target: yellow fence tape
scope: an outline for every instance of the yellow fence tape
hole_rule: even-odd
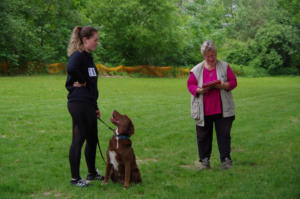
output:
[[[185,76],[189,74],[190,69],[181,67],[165,66],[150,66],[146,65],[134,66],[124,66],[122,65],[114,67],[109,67],[105,66],[102,64],[96,64],[97,71],[101,74],[110,75],[114,75],[114,73],[119,72],[125,72],[129,75],[133,73],[139,73],[147,75],[160,77],[173,76]],[[55,63],[46,65],[45,66],[50,74],[56,74],[60,72],[66,72],[66,63]],[[0,72],[2,71],[7,74],[10,63],[6,62],[2,62],[1,64],[0,62]]]
[[[132,73],[141,73],[147,75],[161,77],[169,76],[172,75],[177,74],[177,76],[181,76],[189,74],[190,69],[178,68],[170,66],[149,66],[145,65],[135,66],[124,66],[122,65],[114,67],[107,67],[101,64],[96,64],[96,66],[99,72],[103,74],[105,73],[109,75],[111,75],[111,72],[125,72],[129,75]]]

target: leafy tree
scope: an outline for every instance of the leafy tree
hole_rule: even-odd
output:
[[[81,20],[82,15],[80,11],[82,1],[64,0],[65,1],[55,0],[48,1],[42,0],[30,0],[31,10],[29,17],[28,22],[33,24],[36,27],[33,31],[39,41],[38,45],[40,49],[44,50],[43,54],[46,55],[48,54],[47,61],[52,60],[61,61],[65,61],[66,50],[69,36],[70,36],[70,32],[74,26],[83,24],[85,22]]]
[[[289,12],[290,6],[292,3],[284,0],[280,1],[272,0],[267,1],[259,0],[240,0],[234,13],[234,18],[231,25],[228,28],[228,36],[232,39],[227,39],[226,46],[227,46],[227,60],[237,64],[248,65],[265,68],[271,74],[292,73],[296,74],[299,67],[300,39],[299,28],[294,20],[295,20]],[[295,13],[299,10],[296,11],[292,9]]]
[[[288,14],[291,19],[292,23],[300,28],[300,0],[278,0],[278,4],[284,9],[288,12],[285,13]]]
[[[28,8],[24,2],[15,0],[7,1],[4,0],[0,2],[0,10],[1,8],[0,16],[1,20],[0,27],[1,34],[0,41],[1,49],[0,60],[2,61],[11,63],[13,65],[17,65],[26,62],[26,57],[31,56],[35,53],[34,50],[30,51],[30,47],[36,40],[35,36],[27,33],[31,32],[32,26],[26,22],[26,18],[27,8]],[[17,69],[12,68],[12,72],[16,72]]]
[[[209,39],[214,41],[221,53],[224,44],[227,32],[227,27],[230,23],[232,19],[232,1],[227,0],[217,0],[213,1],[205,0],[197,0],[193,1],[185,1],[185,13],[188,18],[185,28],[189,34],[188,39],[185,44],[185,48],[184,52],[186,64],[196,63],[202,60],[202,56],[200,52],[200,48],[203,41]]]
[[[91,16],[94,24],[101,24],[100,33],[101,48],[98,52],[102,60],[114,64],[121,64],[134,65],[138,64],[159,65],[172,64],[176,63],[177,59],[180,54],[182,47],[181,41],[182,37],[181,31],[178,25],[179,21],[177,17],[178,10],[174,5],[173,1],[169,0],[159,1],[161,0],[154,0],[150,1],[146,0],[117,0],[113,1],[107,0],[95,1],[92,5],[95,9]]]
[[[269,24],[257,33],[254,40],[255,42],[253,46],[251,46],[252,52],[253,56],[253,60],[249,64],[251,65],[260,66],[268,70],[269,74],[280,74],[297,73],[296,65],[299,67],[300,55],[300,38],[298,34],[300,32],[294,27],[289,25],[273,24]]]
[[[0,58],[0,62],[9,62],[11,66],[10,69],[10,73],[25,72],[28,68],[28,63],[32,62],[39,63],[46,63],[66,60],[66,49],[70,32],[74,26],[81,23],[81,13],[77,12],[80,7],[77,3],[81,1],[67,0],[63,1],[55,0],[43,1],[45,0],[25,0],[21,1],[15,0],[2,0],[0,3],[0,7],[1,11],[0,16],[1,21],[0,28],[1,37],[0,40],[1,49]]]
[[[33,62],[32,66],[39,66],[39,62],[45,63],[66,62],[66,50],[71,31],[75,25],[93,25],[99,30],[100,38],[100,46],[94,54],[97,62],[115,65],[119,64],[132,65],[194,65],[203,59],[200,51],[200,47],[204,40],[209,39],[213,40],[219,49],[219,56],[232,63],[262,67],[272,74],[287,73],[296,73],[296,66],[300,71],[300,0],[163,0],[66,0],[0,0],[0,34],[0,62],[10,62],[10,73],[23,72],[30,69],[28,63]]]

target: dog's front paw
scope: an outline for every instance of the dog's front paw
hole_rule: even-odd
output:
[[[123,188],[123,190],[127,190],[129,186],[128,185],[124,185]]]

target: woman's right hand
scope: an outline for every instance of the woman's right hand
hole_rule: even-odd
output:
[[[100,118],[101,117],[101,113],[99,109],[97,109],[96,112],[97,118]]]
[[[73,87],[86,87],[86,82],[82,84],[77,81],[73,83]]]
[[[197,88],[196,91],[197,94],[203,94],[208,92],[209,88],[209,87],[205,88]]]

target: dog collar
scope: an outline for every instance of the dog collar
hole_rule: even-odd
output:
[[[120,138],[122,138],[128,140],[130,139],[130,136],[126,135],[119,135],[118,131],[118,127],[115,131],[115,135],[117,139]]]
[[[130,136],[120,135],[116,135],[117,138],[122,138],[128,140],[130,139]]]

